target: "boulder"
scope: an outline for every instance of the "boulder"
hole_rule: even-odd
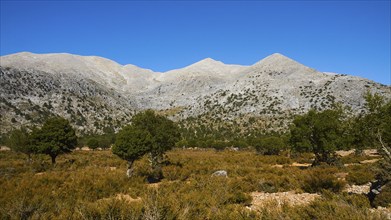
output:
[[[4,146],[0,146],[0,151],[9,151],[12,150],[8,147]]]
[[[227,172],[228,171],[222,170],[217,170],[219,171],[216,171],[210,176],[215,177],[213,176],[226,177],[227,178],[228,177]]]

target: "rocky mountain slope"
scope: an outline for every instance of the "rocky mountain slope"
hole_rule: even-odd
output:
[[[34,54],[25,52],[0,57],[0,119],[1,133],[5,133],[14,127],[25,126],[41,123],[48,116],[57,114],[70,119],[80,133],[100,132],[106,129],[117,129],[128,122],[136,111],[147,109],[155,109],[182,123],[183,127],[192,128],[205,127],[218,129],[222,127],[231,128],[240,133],[246,130],[284,130],[294,115],[303,113],[312,108],[322,109],[331,107],[333,103],[340,102],[349,107],[357,114],[364,106],[363,94],[369,90],[391,98],[391,87],[379,84],[369,80],[348,75],[323,73],[305,66],[280,54],[274,54],[250,66],[230,65],[208,58],[184,68],[161,73],[131,65],[123,66],[113,61],[100,57],[65,54]]]

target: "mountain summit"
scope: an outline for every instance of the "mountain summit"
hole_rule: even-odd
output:
[[[260,62],[264,62],[265,64],[268,63],[273,63],[282,62],[280,63],[289,62],[297,62],[279,53],[275,53],[273,54],[268,56],[260,61],[259,60],[259,64]]]
[[[329,108],[338,101],[350,107],[353,112],[360,112],[364,105],[363,94],[369,90],[391,98],[391,91],[389,86],[382,85],[366,79],[342,74],[326,74],[306,66],[278,53],[269,56],[250,66],[232,65],[207,58],[186,67],[161,73],[131,65],[121,65],[108,59],[94,56],[83,56],[68,54],[36,54],[24,52],[0,57],[0,121],[1,133],[5,133],[16,126],[38,124],[51,115],[60,115],[70,120],[80,133],[99,132],[107,128],[117,129],[128,122],[136,111],[147,109],[154,109],[178,121],[202,124],[212,127],[222,123],[228,126],[234,125],[238,128],[278,130],[285,130],[293,115],[303,113],[312,108],[321,109]]]
[[[190,66],[197,67],[197,66],[202,67],[212,67],[222,65],[224,65],[224,63],[220,61],[217,61],[211,58],[206,58],[204,59],[199,61],[189,66],[190,68]]]
[[[280,73],[284,73],[286,74],[284,75],[296,73],[294,74],[300,74],[305,77],[305,74],[316,74],[317,71],[291,59],[281,54],[277,53],[276,53],[267,57],[256,63],[251,67],[257,69],[261,71],[268,71],[268,72],[272,71]]]

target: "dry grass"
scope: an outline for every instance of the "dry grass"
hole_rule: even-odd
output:
[[[360,169],[347,167],[323,167],[317,168],[288,166],[295,162],[307,163],[310,159],[308,155],[298,156],[292,159],[281,156],[262,156],[250,151],[241,151],[237,152],[206,150],[174,150],[167,153],[167,160],[163,169],[165,178],[158,184],[152,186],[145,181],[150,172],[147,157],[135,163],[135,176],[129,179],[125,176],[126,162],[113,155],[110,151],[76,151],[70,154],[60,156],[55,167],[51,167],[48,156],[35,156],[32,164],[22,155],[7,151],[0,152],[0,219],[151,219],[293,219],[324,219],[331,218],[342,219],[348,212],[353,219],[382,219],[369,211],[363,198],[349,198],[333,188],[341,186],[340,180],[328,173],[346,172],[350,174],[364,171]],[[255,191],[273,193],[291,191],[301,193],[309,190],[322,194],[322,199],[315,201],[304,207],[296,207],[284,206],[278,210],[268,207],[256,212],[248,209],[252,201],[251,193]],[[211,174],[217,170],[226,170],[229,178],[212,177]],[[317,176],[326,176],[327,180],[325,185]],[[284,164],[282,168],[271,167],[276,164]],[[324,188],[335,191],[335,194],[324,190]],[[359,165],[367,168],[373,164]],[[350,182],[355,182],[358,177],[354,177]],[[326,191],[330,195],[323,195]]]

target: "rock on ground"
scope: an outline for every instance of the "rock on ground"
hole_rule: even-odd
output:
[[[361,164],[375,163],[376,162],[380,160],[381,159],[373,159],[369,160],[365,160],[358,162]]]
[[[0,146],[0,151],[9,151],[12,150],[8,147],[4,146]]]
[[[377,149],[366,149],[368,150],[364,150],[363,153],[368,156],[377,157],[379,156]]]
[[[350,193],[359,194],[368,194],[370,190],[371,184],[372,183],[366,183],[368,184],[360,185],[347,185],[347,186],[343,191]]]
[[[228,171],[223,170],[219,170],[215,172],[212,174],[212,177],[217,176],[224,177],[228,177],[227,172]]]
[[[343,157],[348,156],[354,153],[355,151],[355,149],[352,149],[347,151],[343,150],[338,151],[334,152],[339,156]]]
[[[293,167],[309,167],[313,164],[305,163],[299,163],[295,162],[290,165]]]

